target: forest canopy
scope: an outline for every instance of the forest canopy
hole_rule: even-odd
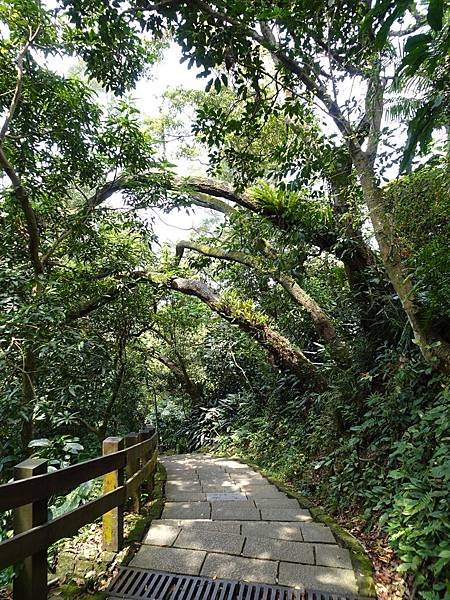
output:
[[[48,458],[56,469],[97,454],[105,436],[128,433],[150,418],[158,426],[162,448],[171,451],[209,450],[238,454],[296,485],[301,492],[341,518],[343,525],[373,533],[391,547],[405,583],[404,597],[447,598],[450,555],[448,500],[450,489],[449,437],[450,307],[449,251],[450,225],[449,120],[450,12],[443,0],[357,0],[256,2],[185,0],[93,2],[89,0],[0,0],[0,408],[0,474],[6,482],[15,463],[30,455]],[[158,115],[144,114],[135,90],[162,67],[168,51],[180,53],[183,73],[189,68],[204,85],[159,90]],[[174,242],[163,235],[160,218],[186,225],[191,215],[196,222]],[[0,540],[8,535],[12,515],[3,515]]]

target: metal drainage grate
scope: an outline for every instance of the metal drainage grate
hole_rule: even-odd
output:
[[[121,567],[119,573],[112,583],[109,591],[111,600],[122,598],[130,600],[141,600],[145,599],[154,600],[361,600],[356,596],[345,596],[338,594],[311,590],[307,591],[273,585],[223,580],[214,580],[208,578],[173,574],[165,572],[151,571],[141,569]]]

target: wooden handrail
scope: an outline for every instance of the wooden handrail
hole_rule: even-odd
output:
[[[9,510],[41,499],[68,492],[85,482],[126,466],[127,460],[141,456],[146,452],[152,451],[156,446],[156,433],[151,438],[118,452],[89,460],[49,473],[0,485],[0,511]]]
[[[76,508],[42,525],[32,528],[5,541],[0,544],[0,570],[15,564],[30,555],[30,548],[33,548],[33,553],[43,550],[60,539],[74,535],[82,526],[93,521],[116,506],[125,502],[126,498],[126,487],[122,486],[109,493]]]
[[[15,518],[15,536],[0,543],[0,569],[23,562],[14,583],[14,600],[44,600],[47,596],[47,582],[46,551],[49,546],[60,539],[73,535],[83,526],[103,515],[103,530],[104,548],[115,551],[123,548],[123,508],[128,498],[134,497],[134,511],[140,506],[140,486],[144,481],[148,481],[148,489],[152,491],[157,455],[157,431],[148,426],[139,433],[127,436],[129,440],[143,440],[124,449],[123,438],[107,438],[103,444],[104,455],[51,473],[45,473],[47,461],[30,459],[15,467],[16,481],[0,486],[0,511],[13,509]],[[104,483],[103,495],[74,509],[46,523],[47,500],[52,496],[59,495],[102,475]],[[128,480],[124,483],[123,474],[126,468]],[[40,515],[36,520],[33,514]]]

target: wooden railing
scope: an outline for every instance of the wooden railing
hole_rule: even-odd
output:
[[[74,535],[82,527],[103,515],[103,549],[117,552],[123,548],[123,514],[126,503],[130,498],[132,511],[139,511],[141,486],[145,481],[151,493],[153,487],[157,456],[157,434],[154,427],[146,426],[138,433],[131,433],[123,437],[109,437],[103,441],[103,456],[47,474],[47,460],[27,459],[14,468],[14,482],[0,486],[0,511],[13,510],[14,536],[0,544],[0,570],[12,565],[17,565],[13,588],[13,600],[45,600],[47,596],[47,548],[60,539]],[[47,520],[48,499],[52,496],[64,494],[84,483],[103,475],[103,495],[51,521]]]

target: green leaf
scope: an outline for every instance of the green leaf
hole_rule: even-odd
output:
[[[28,445],[29,448],[40,447],[46,447],[50,446],[50,440],[46,438],[39,438],[41,439],[36,439],[31,441]]]
[[[439,31],[442,29],[443,25],[444,4],[443,0],[430,0],[427,15],[427,21],[431,28],[435,31]]]

